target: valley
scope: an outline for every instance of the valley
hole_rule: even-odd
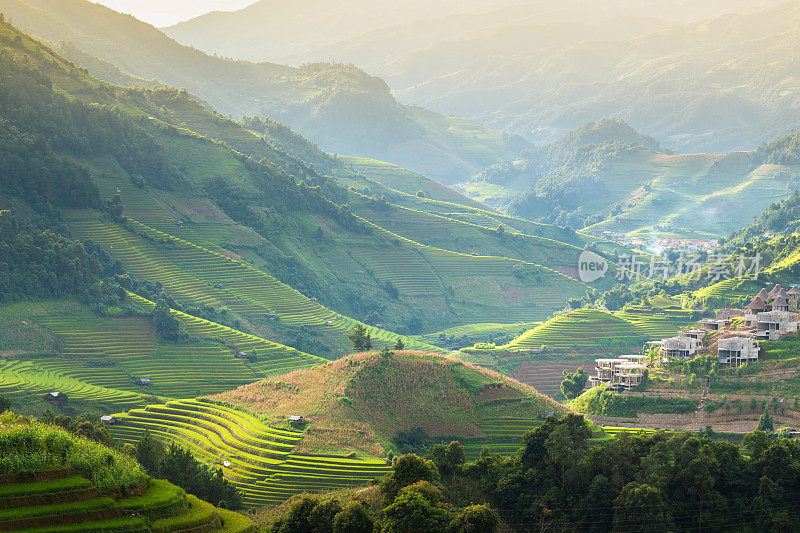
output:
[[[800,337],[800,149],[791,58],[797,2],[680,2],[609,0],[585,8],[573,1],[356,3],[349,6],[255,1],[238,12],[212,12],[163,30],[127,14],[84,0],[0,0],[0,530],[51,533],[58,531],[288,533],[594,531],[797,530],[800,399],[797,368]]]

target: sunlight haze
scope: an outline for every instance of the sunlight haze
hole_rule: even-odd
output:
[[[122,13],[130,14],[157,27],[165,27],[214,11],[231,11],[240,9],[250,4],[255,0],[171,0],[167,1],[151,0],[100,0],[97,2]]]
[[[799,0],[0,0],[0,531],[52,532],[389,533],[800,532],[800,30]]]

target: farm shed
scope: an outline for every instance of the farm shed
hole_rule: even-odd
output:
[[[145,378],[142,377],[138,378],[137,383],[140,386],[150,386],[151,382],[150,378]]]
[[[103,415],[105,416],[101,416],[101,421],[109,425],[113,425],[117,423],[117,419],[114,417],[110,415]]]
[[[55,404],[60,407],[66,405],[68,402],[68,396],[62,392],[58,391],[54,391],[49,393],[45,396],[45,400]]]

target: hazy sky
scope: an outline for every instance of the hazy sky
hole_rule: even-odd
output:
[[[212,11],[229,11],[239,9],[255,2],[257,0],[93,0],[98,3],[103,4],[117,11],[132,15],[157,27],[165,27],[200,15]]]

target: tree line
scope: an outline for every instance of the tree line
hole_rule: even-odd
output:
[[[71,295],[90,300],[100,296],[101,290],[99,275],[101,268],[96,256],[88,254],[81,243],[47,231],[37,231],[29,232],[20,230],[15,219],[10,211],[0,211],[0,302],[16,301],[25,298],[57,298]]]
[[[728,529],[762,531],[796,531],[800,526],[800,518],[795,511],[800,503],[800,441],[782,438],[758,430],[745,436],[741,445],[711,439],[711,433],[669,433],[661,431],[644,434],[624,433],[605,443],[592,442],[592,433],[582,416],[570,414],[560,419],[551,416],[541,426],[526,434],[517,453],[508,457],[483,450],[477,460],[466,463],[459,443],[429,449],[425,459],[409,453],[394,460],[392,473],[345,504],[309,497],[300,499],[266,529],[279,533],[337,531],[367,532],[376,531],[436,533],[477,531],[496,532],[500,523],[519,531],[717,531]],[[344,524],[359,524],[345,530]]]

